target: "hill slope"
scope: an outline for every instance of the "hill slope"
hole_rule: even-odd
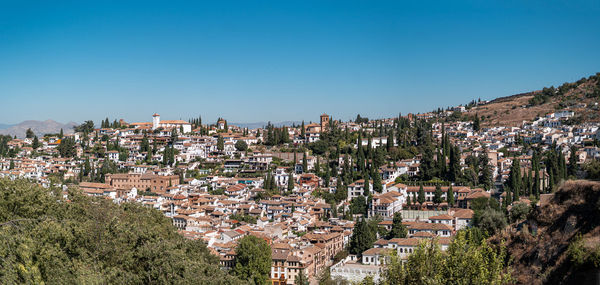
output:
[[[514,276],[519,284],[598,284],[600,277],[600,183],[588,181],[571,181],[566,183],[551,197],[540,207],[531,212],[528,219],[525,223],[513,225],[510,231],[506,231],[492,238],[497,244],[505,240],[509,254],[513,259]]]
[[[12,181],[0,178],[0,257],[0,284],[226,284],[240,284],[244,282],[220,270],[217,257],[213,256],[202,241],[187,240],[178,234],[171,221],[159,211],[134,203],[118,205],[107,199],[87,197],[76,191],[69,192],[69,200],[62,199],[61,191],[47,189],[23,180]]]
[[[543,116],[556,110],[567,109],[575,112],[576,116],[576,120],[588,122],[600,122],[600,74],[598,74],[585,78],[573,83],[566,83],[557,88],[552,87],[541,90],[504,97],[498,98],[482,105],[476,106],[468,110],[467,115],[472,116],[476,115],[483,117],[482,124],[486,126],[495,125],[517,126],[521,125],[523,120],[531,121],[538,117]]]

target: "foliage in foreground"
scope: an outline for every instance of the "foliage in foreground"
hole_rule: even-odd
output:
[[[254,284],[266,284],[269,278],[269,274],[271,269],[271,249],[265,240],[251,235],[241,238],[238,245],[236,248],[236,263],[233,269],[233,273],[242,279],[251,281]]]
[[[507,284],[511,282],[510,269],[507,265],[506,249],[502,246],[496,248],[483,239],[479,230],[459,231],[446,251],[442,251],[436,242],[423,242],[409,257],[405,264],[396,256],[392,256],[382,275],[382,284],[390,285],[401,284]]]
[[[132,203],[117,205],[108,200],[84,196],[75,190],[69,190],[69,200],[62,199],[59,191],[46,189],[23,180],[13,181],[0,179],[0,263],[0,284],[7,284],[166,284],[179,283],[202,284],[237,284],[242,282],[220,270],[217,258],[211,255],[203,242],[187,240],[178,234],[169,219],[156,210]]]

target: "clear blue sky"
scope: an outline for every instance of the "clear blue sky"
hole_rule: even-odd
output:
[[[123,118],[128,121],[151,121],[151,115],[157,111],[165,119],[185,119],[199,115],[206,121],[215,121],[219,115],[233,122],[300,120],[318,120],[318,115],[325,112],[345,121],[359,114],[370,117],[391,117],[399,113],[420,112],[467,102],[475,98],[490,99],[572,81],[600,71],[600,1],[365,1],[291,1],[214,1],[192,4],[198,1],[0,1],[0,123],[15,123],[28,119],[42,120],[53,119],[61,122]]]

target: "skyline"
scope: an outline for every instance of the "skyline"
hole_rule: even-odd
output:
[[[398,114],[425,112],[436,108],[464,104],[474,99],[488,100],[578,80],[598,72],[600,39],[598,35],[600,4],[593,1],[571,1],[487,2],[465,1],[448,3],[433,1],[414,3],[383,2],[375,7],[360,1],[223,2],[191,5],[180,1],[167,6],[154,2],[126,2],[116,6],[109,3],[40,3],[36,5],[0,2],[0,95],[6,107],[0,115],[0,123],[13,124],[26,120],[55,120],[61,122],[124,118],[127,122],[150,121],[152,113],[159,113],[163,119],[186,119],[200,116],[209,123],[222,116],[231,122],[242,123],[292,121],[317,121],[320,114],[324,113],[345,121],[359,114],[371,118],[391,117]]]

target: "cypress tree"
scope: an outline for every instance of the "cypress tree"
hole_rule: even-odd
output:
[[[294,151],[294,158],[293,163],[294,169],[297,163],[297,154],[295,148]]]
[[[371,176],[372,176],[373,184],[373,190],[379,193],[381,193],[383,190],[382,179],[378,172],[374,170],[373,169]]]
[[[325,172],[324,179],[325,187],[329,187],[330,174],[330,170],[328,166],[328,164],[326,164],[325,167]]]
[[[442,203],[443,199],[442,198],[443,193],[439,184],[437,184],[435,190],[433,200],[434,203],[438,204]]]
[[[425,202],[425,194],[423,186],[423,185],[422,181],[419,188],[418,197],[418,202],[421,204]]]
[[[219,151],[223,151],[224,149],[224,140],[222,136],[220,135],[219,134],[217,141],[217,148]]]
[[[290,171],[288,175],[287,190],[290,192],[292,192],[294,188],[294,182],[293,175],[293,171]]]
[[[388,239],[397,238],[406,238],[407,234],[407,229],[405,228],[407,227],[402,224],[402,216],[400,212],[395,212],[393,216],[392,227],[389,233],[388,234]]]
[[[576,154],[577,150],[577,147],[573,146],[572,146],[570,150],[569,162],[568,169],[568,175],[575,176],[577,176],[576,175],[578,168],[577,161],[578,163],[578,158]]]
[[[479,114],[475,114],[475,117],[473,123],[473,130],[477,132],[478,131],[480,130],[480,119],[478,115]]]
[[[519,190],[517,189],[513,189],[513,201],[519,201]]]
[[[536,166],[534,170],[535,171],[534,175],[535,175],[533,186],[533,195],[538,199],[539,199],[540,189],[540,181],[539,170]]]
[[[39,140],[37,136],[34,136],[32,143],[32,148],[35,150],[37,150],[40,146]]]
[[[303,162],[302,160],[303,173],[307,173],[308,171],[307,157],[307,153],[305,152],[303,152]]]
[[[165,149],[163,153],[163,164],[166,165],[168,164],[169,153],[170,149],[169,147],[165,147]]]
[[[551,192],[553,190],[555,181],[554,180],[554,173],[553,169],[550,169],[549,178],[548,188],[548,192]]]
[[[518,196],[521,188],[521,185],[520,185],[522,181],[520,173],[520,166],[519,159],[515,156],[513,160],[510,172],[509,181],[510,189],[512,189],[512,191],[516,193],[514,199],[515,201],[518,200]]]
[[[505,202],[505,207],[509,206],[512,202],[511,191],[510,187],[509,189],[506,189],[508,190],[504,192],[506,193],[505,199],[506,203]]]
[[[453,186],[451,185],[450,185],[447,192],[447,199],[446,199],[449,206],[449,207],[453,207],[455,203],[453,190]]]
[[[460,153],[458,147],[459,146],[451,146],[450,149],[450,153],[449,172],[448,179],[452,182],[456,182],[460,175]]]

